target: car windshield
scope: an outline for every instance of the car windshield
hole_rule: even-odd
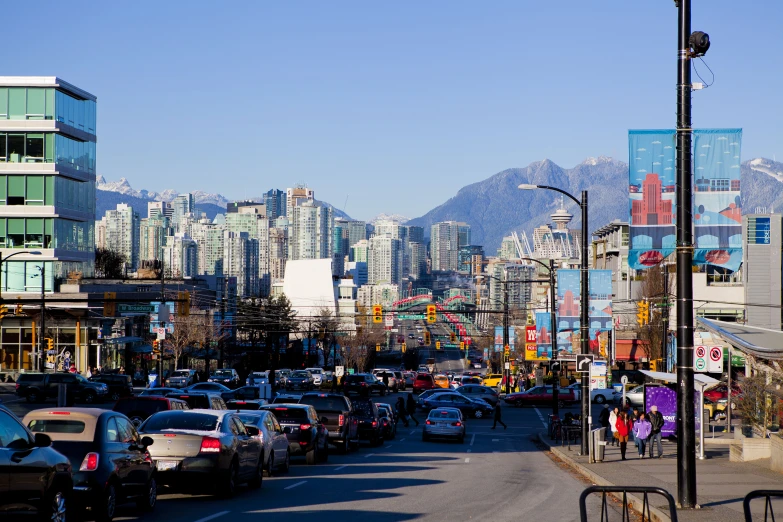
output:
[[[215,376],[222,377],[231,377],[234,373],[230,370],[217,370],[214,374]]]
[[[292,374],[291,373],[291,377],[297,377],[304,378],[308,377],[307,372],[301,371],[297,371]]]
[[[218,416],[200,413],[173,411],[167,412],[160,412],[153,415],[143,424],[142,431],[190,430],[203,431],[215,431],[218,423]]]
[[[173,373],[172,377],[185,377],[189,376],[189,372],[186,370],[178,370]]]

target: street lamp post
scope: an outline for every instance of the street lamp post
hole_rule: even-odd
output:
[[[580,270],[581,274],[580,311],[580,353],[589,354],[589,312],[588,251],[588,194],[586,190],[581,191],[581,201],[569,193],[556,187],[531,184],[521,184],[517,187],[522,190],[544,189],[556,191],[573,200],[581,209],[582,230],[581,245],[581,259]],[[582,429],[580,454],[586,457],[589,453],[588,439],[590,426],[589,410],[590,404],[589,372],[581,372],[581,425]]]
[[[2,264],[9,259],[14,256],[23,254],[36,255],[41,255],[41,251],[18,251],[20,252],[15,252],[5,257],[0,257],[0,274],[2,274]],[[2,291],[3,283],[4,282],[0,281],[0,304],[2,304]]]

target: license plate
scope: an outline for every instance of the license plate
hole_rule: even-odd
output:
[[[160,460],[156,462],[156,469],[159,471],[175,470],[177,467],[178,461],[172,461]]]

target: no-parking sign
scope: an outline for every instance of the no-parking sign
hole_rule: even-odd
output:
[[[707,372],[712,373],[723,373],[723,347],[719,346],[711,346],[709,349],[709,355],[707,363]]]
[[[693,366],[695,371],[700,372],[705,372],[709,370],[707,368],[708,364],[707,347],[700,345],[694,347],[694,359]]]

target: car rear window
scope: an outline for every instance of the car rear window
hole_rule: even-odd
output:
[[[429,375],[418,375],[416,378],[417,381],[420,381],[433,382],[433,377]]]
[[[85,424],[83,421],[75,420],[47,419],[35,419],[30,421],[28,427],[32,432],[51,433],[56,433],[79,434],[84,432],[85,428]]]
[[[285,403],[294,404],[299,402],[299,399],[294,397],[275,397],[275,399],[271,402],[274,404],[283,404]]]
[[[246,425],[260,426],[261,420],[262,422],[263,417],[259,415],[244,415],[240,414],[238,416],[241,421]]]
[[[307,418],[307,411],[302,408],[288,408],[283,407],[279,408],[274,408],[273,410],[275,415],[280,421],[287,420],[294,420],[298,421]]]
[[[436,419],[457,419],[459,418],[456,412],[445,410],[432,410],[429,415],[429,419],[433,420]]]
[[[370,416],[374,415],[372,404],[370,401],[355,401],[354,404],[354,408],[357,414],[365,416]]]
[[[161,412],[150,417],[143,425],[143,431],[183,430],[211,431],[215,431],[218,423],[218,416],[203,413],[187,412],[183,413],[179,412]]]
[[[349,408],[346,399],[343,397],[331,397],[309,396],[303,396],[299,402],[301,404],[312,405],[318,412],[323,411],[347,411]]]
[[[364,380],[364,376],[362,375],[349,375],[345,377],[345,382],[351,383],[356,382],[363,382]]]
[[[226,403],[227,409],[236,410],[260,410],[261,404],[257,402],[235,401],[229,401]]]
[[[191,409],[210,409],[210,403],[206,395],[178,395],[172,397],[185,401]]]

